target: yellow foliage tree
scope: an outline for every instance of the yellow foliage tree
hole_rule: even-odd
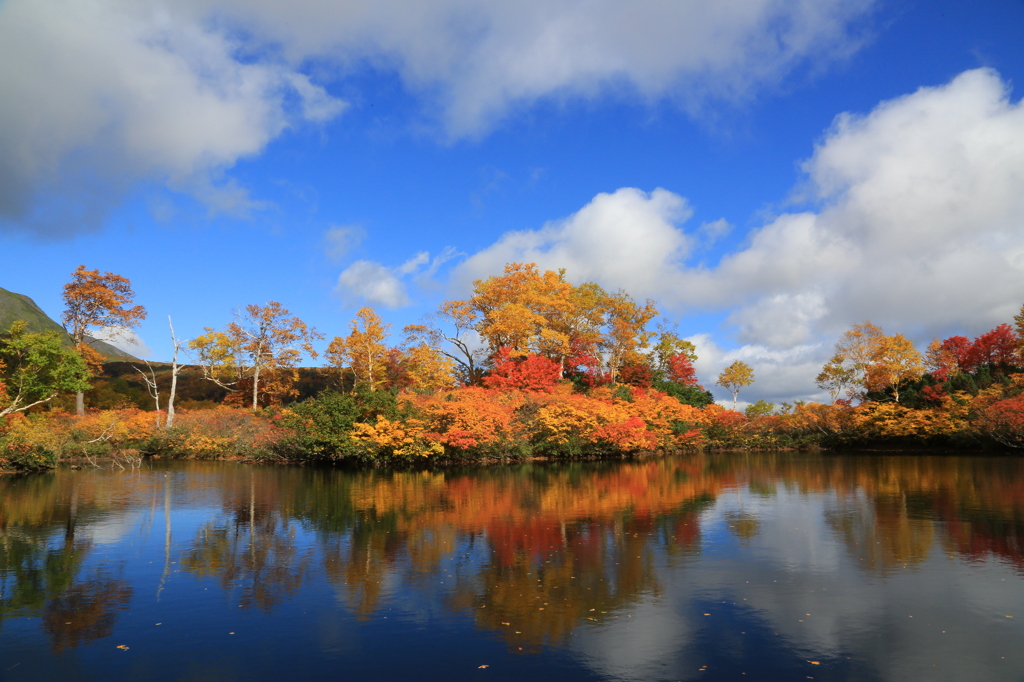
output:
[[[239,382],[245,380],[251,381],[251,402],[253,411],[258,409],[262,375],[266,372],[272,373],[278,382],[290,376],[294,380],[294,373],[285,371],[293,369],[304,354],[314,358],[318,355],[312,346],[312,341],[323,337],[275,301],[271,301],[265,306],[250,304],[242,311],[236,312],[235,319],[220,332],[206,327],[206,333],[189,342],[188,347],[197,354],[197,360],[206,378],[231,391],[237,391]]]
[[[330,365],[338,370],[348,369],[353,373],[356,385],[364,385],[372,391],[380,388],[385,380],[388,349],[386,343],[390,326],[382,321],[372,308],[362,307],[358,311],[347,337],[334,337],[325,354]]]
[[[850,384],[872,391],[891,390],[897,403],[899,399],[899,384],[920,378],[924,371],[924,359],[909,340],[899,334],[887,337],[880,328],[866,320],[863,324],[855,325],[843,335],[836,345],[836,352],[831,362],[851,376]],[[851,395],[864,399],[863,391]]]
[[[733,409],[736,410],[737,399],[739,390],[743,387],[754,383],[754,372],[747,364],[741,361],[737,360],[722,371],[717,380],[716,384],[725,388],[731,392],[734,400]]]
[[[877,340],[866,376],[866,385],[869,390],[878,391],[891,390],[895,402],[899,402],[900,391],[899,387],[902,382],[918,380],[924,373],[923,358],[910,341],[900,334],[890,336],[881,335]]]
[[[568,352],[570,339],[561,323],[570,311],[573,285],[564,279],[565,270],[540,272],[535,264],[510,263],[506,265],[503,274],[474,282],[474,295],[469,302],[480,317],[475,328],[489,348],[491,356],[505,346],[518,355],[534,353],[561,360]]]
[[[451,359],[427,343],[420,343],[407,350],[405,356],[408,362],[408,373],[411,381],[410,389],[417,392],[426,393],[435,393],[442,390],[451,390],[457,383],[455,376],[455,362]]]
[[[658,313],[653,301],[647,300],[643,306],[639,305],[623,290],[609,297],[605,336],[601,344],[612,381],[615,381],[622,366],[632,362],[647,362],[646,356],[640,352],[647,348],[653,332],[647,330],[647,326]]]

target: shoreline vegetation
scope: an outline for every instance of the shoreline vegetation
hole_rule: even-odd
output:
[[[146,316],[125,278],[80,267],[66,287],[65,338],[53,331],[31,333],[18,321],[0,337],[0,470],[41,472],[66,462],[136,466],[147,456],[291,463],[355,463],[369,466],[605,458],[720,450],[875,449],[983,450],[1024,448],[1024,313],[973,340],[960,336],[934,341],[923,355],[901,334],[889,336],[867,321],[843,334],[815,382],[832,402],[773,405],[762,400],[736,411],[738,392],[755,381],[755,369],[737,360],[715,382],[733,394],[733,410],[715,403],[694,372],[696,347],[667,328],[648,329],[657,312],[654,302],[636,303],[626,292],[607,293],[595,284],[572,285],[562,272],[540,272],[535,265],[511,263],[501,275],[477,281],[471,299],[445,302],[425,323],[406,327],[401,345],[389,346],[389,329],[371,308],[360,308],[347,335],[334,337],[324,353],[326,367],[299,368],[301,357],[317,358],[314,342],[324,337],[275,302],[248,306],[221,330],[210,328],[190,341],[180,341],[170,326],[175,358],[168,364],[105,362],[88,344],[90,329],[135,326]],[[189,364],[178,364],[179,351],[190,358]]]

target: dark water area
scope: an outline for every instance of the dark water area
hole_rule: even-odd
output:
[[[1024,671],[1024,461],[1013,457],[785,455],[718,454],[617,463],[536,464],[428,472],[342,471],[194,462],[158,462],[136,471],[90,469],[0,480],[0,680],[524,680],[1021,680]]]

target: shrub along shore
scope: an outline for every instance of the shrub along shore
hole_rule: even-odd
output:
[[[928,409],[912,409],[893,402],[865,402],[858,405],[797,404],[766,414],[736,412],[714,404],[691,406],[661,391],[624,385],[594,388],[581,394],[568,381],[541,391],[469,387],[427,395],[384,390],[328,391],[294,404],[252,410],[226,405],[179,411],[168,429],[165,413],[132,408],[93,410],[82,416],[59,410],[8,416],[0,441],[0,464],[7,470],[40,471],[71,461],[136,465],[147,456],[291,463],[355,463],[396,466],[418,463],[442,464],[475,461],[518,461],[537,458],[556,459],[606,458],[706,450],[856,448],[914,449],[924,447],[986,450],[1024,445],[1024,373],[984,390],[948,396],[944,403]]]

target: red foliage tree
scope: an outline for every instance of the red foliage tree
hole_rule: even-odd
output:
[[[394,348],[389,348],[385,357],[385,384],[386,388],[391,389],[403,390],[412,385],[413,381],[409,371],[409,365],[408,358],[400,349]]]
[[[668,365],[668,379],[673,382],[687,386],[698,386],[698,379],[695,370],[689,357],[683,353],[677,353],[669,358]]]
[[[492,373],[483,380],[486,387],[497,389],[512,389],[526,391],[552,391],[561,377],[561,365],[545,357],[531,354],[521,358],[512,357],[510,348],[502,347],[494,356]]]
[[[619,369],[618,382],[641,388],[650,388],[653,384],[653,375],[651,369],[647,364],[641,363],[629,363],[624,365]]]
[[[966,364],[970,366],[972,371],[983,365],[987,365],[997,368],[1005,366],[1015,366],[1020,362],[1019,342],[1013,330],[1009,325],[1004,323],[990,331],[976,338],[966,354]]]
[[[610,375],[601,369],[602,363],[592,343],[588,343],[576,338],[571,344],[570,353],[565,362],[567,378],[572,379],[578,377],[581,383],[589,387],[601,386],[610,383]]]

